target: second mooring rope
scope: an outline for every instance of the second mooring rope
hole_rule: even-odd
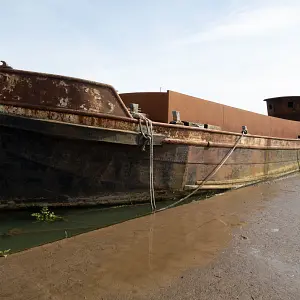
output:
[[[181,203],[199,191],[199,190],[204,184],[207,181],[214,175],[217,173],[217,172],[224,164],[231,155],[237,146],[239,142],[245,134],[245,131],[242,131],[242,135],[238,138],[233,147],[222,160],[218,166],[210,173],[206,176],[204,180],[200,183],[198,187],[189,194],[188,195],[173,203],[165,207],[158,210],[156,210],[156,212],[160,212],[175,206]]]

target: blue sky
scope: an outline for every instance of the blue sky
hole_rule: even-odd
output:
[[[120,92],[145,91],[173,90],[225,104],[261,113],[266,113],[264,98],[283,95],[300,95],[300,1],[296,0],[205,0],[126,0],[105,1],[97,0],[0,0],[1,13],[0,22],[1,30],[0,59],[5,60],[15,68],[73,76],[111,84]]]

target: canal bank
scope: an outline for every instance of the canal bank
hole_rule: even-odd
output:
[[[300,191],[300,175],[272,182],[257,185],[219,195],[205,201],[195,202],[162,212],[98,230],[12,255],[0,260],[0,299],[6,299],[296,299],[300,291],[296,284],[300,278],[298,271],[298,259],[300,218],[297,216],[300,209],[299,195]]]

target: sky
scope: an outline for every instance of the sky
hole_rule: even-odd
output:
[[[166,91],[171,90],[259,113],[266,114],[265,98],[288,95],[300,95],[300,0],[294,0],[127,0],[109,0],[0,0],[0,60],[4,60],[14,68],[76,77],[111,84],[120,92]]]

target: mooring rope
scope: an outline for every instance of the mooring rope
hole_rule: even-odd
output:
[[[173,203],[165,207],[158,210],[156,210],[156,212],[160,212],[173,207],[181,203],[193,195],[197,192],[198,192],[205,182],[209,180],[212,176],[216,174],[217,172],[224,164],[231,155],[237,146],[239,142],[245,134],[246,132],[247,131],[243,130],[241,136],[240,135],[233,147],[222,160],[218,166],[210,173],[204,179],[198,186],[198,187],[189,194],[188,195]]]
[[[152,212],[155,212],[156,210],[155,192],[154,187],[154,169],[153,165],[154,157],[153,136],[153,128],[152,121],[142,114],[140,113],[135,113],[135,117],[138,118],[140,130],[145,140],[145,143],[143,147],[145,147],[148,141],[150,149],[149,164],[149,175],[150,179],[149,180],[149,184],[150,200]],[[145,123],[147,130],[146,134],[143,130],[141,121],[142,119]]]

